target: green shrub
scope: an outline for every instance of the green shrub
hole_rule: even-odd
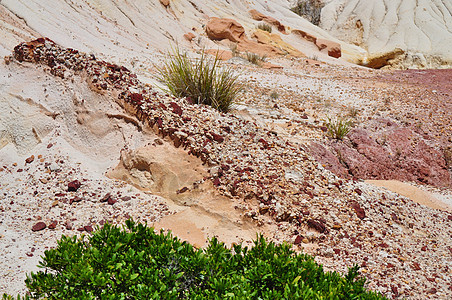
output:
[[[277,245],[259,236],[251,248],[235,245],[230,249],[214,237],[205,249],[196,249],[189,244],[162,232],[156,234],[152,228],[127,220],[125,229],[107,224],[89,236],[73,237],[62,237],[59,241],[56,249],[46,250],[40,266],[46,270],[30,274],[25,281],[32,297],[39,299],[191,299],[384,299],[381,295],[364,290],[364,279],[358,277],[358,267],[350,268],[346,277],[334,272],[326,272],[308,255],[294,253],[288,244]]]
[[[169,55],[169,59],[165,62],[164,67],[158,70],[157,79],[163,82],[167,87],[170,93],[178,97],[188,97],[196,103],[209,105],[220,111],[226,112],[230,110],[241,88],[238,82],[238,76],[234,75],[232,69],[224,67],[220,67],[220,61],[218,57],[210,59],[203,53],[200,58],[193,63],[186,54],[181,54],[180,50],[176,49],[172,55]]]
[[[331,119],[329,116],[325,122],[325,126],[327,127],[327,132],[329,136],[333,138],[338,140],[342,140],[350,131],[352,127],[352,121],[342,118]]]
[[[266,23],[259,23],[257,26],[258,29],[269,32],[270,34],[272,31],[272,26]]]
[[[258,54],[254,53],[246,52],[246,57],[247,61],[251,62],[253,64],[258,65],[266,60],[266,56],[261,56]]]

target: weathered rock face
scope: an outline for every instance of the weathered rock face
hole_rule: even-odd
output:
[[[272,34],[259,30],[259,32],[255,34],[255,38],[259,41],[254,41],[247,38],[245,31],[242,25],[233,19],[221,19],[215,17],[210,18],[206,26],[206,32],[209,38],[213,40],[228,40],[237,44],[237,49],[242,52],[249,52],[258,54],[262,56],[271,56],[287,54],[288,53],[294,56],[304,56],[304,54],[282,41],[278,34]]]
[[[275,26],[279,29],[277,30],[283,33],[286,33],[286,27],[279,21],[274,18],[263,14],[254,9],[249,11],[250,14],[253,19],[259,21],[263,21]]]
[[[297,49],[282,40],[279,34],[274,33],[270,33],[259,29],[255,32],[254,32],[252,37],[256,39],[259,43],[273,46],[278,49],[282,50],[290,55],[297,57],[304,57],[305,55]]]
[[[315,43],[319,50],[321,51],[323,50],[327,52],[329,56],[336,58],[340,58],[341,56],[341,48],[340,44],[335,42],[323,39],[316,39],[316,41]]]
[[[408,128],[395,126],[373,136],[367,131],[362,129],[355,129],[349,134],[347,142],[330,142],[326,147],[316,144],[311,145],[310,151],[325,167],[341,177],[347,177],[345,170],[354,177],[365,179],[394,179],[402,181],[411,181],[428,184],[440,187],[450,187],[452,183],[452,177],[447,168],[445,157],[443,153],[428,145],[420,135]]]
[[[225,19],[227,18],[222,19],[215,17],[211,17],[206,26],[206,32],[209,38],[213,40],[221,40],[226,39],[236,43],[243,41],[245,37],[245,31],[242,25],[236,21],[232,19]]]
[[[391,63],[403,67],[414,66],[435,68],[443,64],[452,65],[452,53],[450,49],[450,42],[452,38],[452,14],[449,0],[426,0],[414,1],[392,0],[376,1],[356,0],[331,0],[322,10],[320,27],[328,31],[334,36],[342,40],[362,47],[368,50],[369,57],[383,57],[394,52],[398,48],[409,54],[406,58]],[[412,55],[423,57],[425,61],[420,61],[411,60]]]

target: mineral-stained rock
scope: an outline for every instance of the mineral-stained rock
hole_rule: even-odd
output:
[[[313,142],[309,149],[313,156],[328,169],[341,177],[349,177],[349,173],[356,178],[409,181],[415,181],[441,187],[452,185],[452,177],[447,168],[444,154],[426,143],[421,135],[406,127],[392,126],[390,129],[373,134],[363,129],[353,129],[348,136],[351,143],[347,143],[339,141],[330,141],[325,146]]]
[[[327,229],[326,228],[325,224],[324,224],[321,222],[317,221],[313,219],[309,219],[307,222],[308,227],[314,229],[319,232],[322,233],[326,232]]]
[[[327,50],[328,55],[335,58],[340,58],[341,56],[341,48],[340,44],[335,42],[323,39],[316,39],[315,43],[319,50],[321,51],[325,49],[326,52]]]
[[[73,191],[77,191],[80,188],[81,184],[78,180],[74,180],[74,181],[68,183],[68,190],[69,192]]]
[[[46,224],[43,222],[39,222],[37,223],[32,227],[32,231],[40,231],[46,228]]]
[[[222,19],[215,17],[211,17],[206,26],[206,32],[209,38],[213,40],[221,40],[226,39],[234,42],[238,42],[242,41],[245,37],[245,31],[242,25],[236,21],[232,19],[225,19],[227,18]]]
[[[162,5],[166,7],[168,7],[170,5],[170,1],[168,0],[159,0]]]
[[[168,105],[172,108],[173,112],[174,113],[180,116],[182,116],[182,111],[181,106],[174,102],[172,102]]]
[[[56,220],[52,221],[51,224],[47,227],[50,229],[55,229],[58,223]]]
[[[364,219],[366,216],[364,209],[360,206],[358,202],[354,201],[351,202],[351,207],[355,210],[356,214],[359,219]]]
[[[299,235],[295,238],[294,244],[296,245],[301,244],[301,243],[303,239],[303,237]]]
[[[191,32],[187,33],[185,33],[184,36],[185,39],[191,42],[196,36]]]
[[[34,155],[32,155],[26,159],[25,162],[28,164],[33,162],[35,158]]]
[[[250,14],[253,19],[259,21],[263,21],[268,23],[277,27],[280,32],[285,33],[286,33],[286,29],[284,25],[281,24],[281,22],[272,17],[268,16],[265,15],[261,13],[254,9],[249,11]]]

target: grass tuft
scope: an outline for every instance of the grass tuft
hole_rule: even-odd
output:
[[[164,65],[164,67],[158,70],[157,79],[165,84],[172,95],[179,97],[185,97],[190,98],[194,103],[209,105],[218,110],[224,112],[229,111],[232,107],[241,88],[238,82],[238,76],[234,75],[231,68],[220,66],[220,60],[217,56],[212,59],[207,57],[203,52],[200,58],[192,61],[185,52],[183,55],[177,48],[168,58]]]
[[[261,23],[257,25],[257,28],[261,30],[266,31],[270,33],[272,32],[272,26],[266,23]]]
[[[251,62],[253,64],[258,65],[266,60],[266,55],[261,56],[258,54],[254,53],[246,52],[246,57],[247,61]]]
[[[349,120],[344,118],[340,118],[332,119],[329,116],[325,122],[325,126],[327,127],[327,132],[329,136],[333,138],[338,140],[342,140],[350,131],[352,128],[352,121]]]

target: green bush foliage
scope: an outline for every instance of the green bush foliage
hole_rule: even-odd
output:
[[[107,224],[89,236],[73,237],[62,236],[56,248],[46,251],[39,266],[46,270],[30,274],[25,281],[32,298],[39,299],[227,299],[385,299],[381,295],[364,290],[364,279],[359,278],[358,267],[352,267],[344,277],[335,272],[325,272],[309,255],[293,253],[289,244],[276,245],[259,235],[252,248],[235,245],[230,249],[214,237],[205,249],[198,249],[163,232],[155,233],[153,228],[127,220],[124,228]]]
[[[178,97],[188,97],[196,103],[209,105],[220,111],[224,112],[229,111],[234,103],[237,96],[241,89],[237,76],[233,74],[232,69],[225,67],[220,67],[220,61],[218,57],[210,59],[203,53],[200,58],[193,63],[187,55],[181,53],[178,48],[169,57],[162,68],[158,70],[157,79],[164,83],[167,87],[170,93]]]

